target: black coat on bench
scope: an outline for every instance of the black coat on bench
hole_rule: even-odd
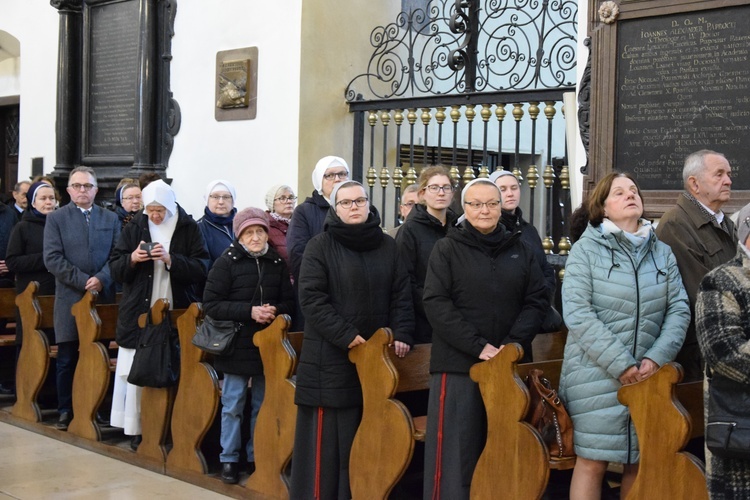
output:
[[[381,327],[392,327],[395,339],[413,345],[414,318],[410,282],[403,263],[398,258],[395,241],[380,229],[380,217],[372,206],[366,223],[345,225],[333,210],[329,210],[324,232],[308,242],[302,263],[299,281],[300,304],[305,317],[304,341],[298,369],[295,404],[316,407],[344,408],[362,406],[362,394],[355,365],[348,360],[348,346],[358,334],[367,340]]]
[[[117,282],[123,284],[123,295],[119,307],[116,340],[120,347],[136,349],[140,330],[137,323],[139,316],[150,310],[153,281],[153,261],[143,262],[131,267],[131,254],[138,246],[141,241],[150,242],[151,238],[148,225],[148,216],[141,211],[122,231],[118,242],[111,255],[109,265],[112,278]],[[172,290],[172,309],[182,309],[199,300],[195,293],[195,286],[203,282],[206,278],[209,256],[201,233],[195,221],[178,204],[178,220],[170,244],[171,266],[169,270]]]
[[[229,356],[214,356],[214,369],[229,374],[252,376],[264,374],[259,350],[253,343],[253,335],[267,326],[252,319],[252,307],[264,304],[269,304],[276,307],[278,314],[292,314],[294,310],[294,296],[287,267],[284,261],[271,246],[265,254],[257,258],[252,257],[236,239],[214,263],[209,273],[204,292],[203,301],[204,314],[218,320],[232,320],[243,323],[234,340],[234,348]]]

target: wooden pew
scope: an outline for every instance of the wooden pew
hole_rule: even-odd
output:
[[[549,478],[549,456],[547,448],[539,433],[530,425],[524,421],[530,401],[528,389],[516,372],[516,364],[523,356],[523,350],[519,344],[508,344],[499,354],[490,360],[472,365],[470,376],[479,386],[487,413],[487,441],[474,472],[470,492],[471,498],[479,499],[496,497],[500,487],[504,498],[530,499],[541,498]]]
[[[382,327],[367,342],[350,350],[349,357],[356,366],[362,387],[363,401],[363,416],[352,446],[350,458],[350,482],[352,498],[387,498],[393,488],[403,475],[411,461],[416,440],[423,441],[426,427],[426,417],[414,418],[404,404],[394,398],[396,393],[427,389],[429,381],[429,358],[432,344],[417,345],[403,358],[398,358],[391,347],[393,336],[389,329]]]
[[[219,384],[217,374],[212,365],[207,360],[208,354],[193,345],[192,339],[203,316],[201,304],[193,303],[177,321],[181,350],[181,363],[180,382],[175,399],[171,422],[171,430],[173,446],[168,455],[166,464],[168,472],[172,469],[195,472],[201,474],[208,474],[208,466],[201,449],[201,443],[214,421],[219,404]]]
[[[115,360],[111,360],[109,354],[110,342],[115,339],[118,310],[117,304],[96,304],[98,297],[97,292],[87,292],[80,300],[72,306],[71,311],[75,318],[79,337],[79,357],[73,380],[73,411],[74,417],[68,428],[68,433],[95,441],[101,441],[102,437],[101,429],[95,418],[97,412],[108,391],[115,368]]]
[[[14,323],[16,319],[16,307],[15,303],[16,295],[14,288],[0,288],[0,319],[5,320],[9,323]],[[0,334],[0,347],[7,346],[13,346],[16,342],[16,337],[15,333],[10,333],[6,334]]]
[[[297,408],[294,402],[295,382],[291,379],[296,370],[298,355],[301,350],[302,333],[287,333],[292,319],[287,315],[280,315],[268,327],[254,334],[253,342],[259,348],[263,362],[265,381],[265,395],[256,422],[253,445],[255,457],[256,469],[244,487],[260,494],[265,498],[283,499],[289,497],[287,480],[284,474],[292,455],[296,424]]]
[[[676,363],[667,363],[652,376],[638,383],[624,386],[617,392],[620,402],[628,406],[638,435],[640,452],[640,465],[638,474],[627,498],[631,500],[662,498],[675,498],[708,499],[707,489],[703,463],[691,454],[682,451],[689,439],[695,435],[695,425],[691,425],[691,415],[701,422],[699,427],[702,435],[703,408],[702,403],[702,382],[685,383],[681,391],[684,397],[689,397],[694,406],[699,400],[701,407],[693,406],[696,413],[690,414],[677,399],[677,385],[683,377],[682,367]]]
[[[50,347],[50,342],[46,335],[41,329],[53,327],[54,296],[36,296],[39,285],[37,282],[31,282],[23,293],[19,294],[16,298],[16,304],[19,310],[22,321],[23,335],[23,341],[17,365],[16,378],[16,402],[12,409],[13,416],[32,422],[42,422],[42,413],[37,402],[37,398],[49,371],[50,358],[56,356],[56,350]]]
[[[165,464],[167,457],[167,443],[172,409],[177,388],[173,387],[165,388],[156,388],[144,387],[142,392],[141,407],[142,441],[137,450],[138,456],[157,464]],[[168,314],[173,325],[186,310],[169,310],[169,301],[165,299],[159,299],[152,306],[150,311],[152,322],[158,324],[167,319]],[[147,319],[146,313],[139,317],[138,323],[141,328],[145,327]]]

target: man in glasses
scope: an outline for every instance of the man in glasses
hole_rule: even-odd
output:
[[[318,161],[312,175],[312,183],[316,191],[294,210],[290,223],[287,235],[287,247],[291,271],[294,282],[295,293],[298,292],[297,285],[302,258],[306,246],[310,239],[323,231],[325,219],[330,207],[329,199],[335,184],[348,180],[350,171],[348,165],[344,159],[336,156],[327,156]],[[300,310],[295,316],[293,328],[296,332],[304,327],[304,320]]]
[[[74,317],[71,313],[71,306],[79,301],[87,291],[99,292],[99,303],[113,302],[115,291],[108,264],[109,256],[118,239],[121,225],[116,214],[93,204],[98,190],[95,172],[89,167],[76,167],[70,174],[67,190],[72,202],[47,216],[44,234],[44,264],[56,279],[54,318],[55,337],[58,346],[57,367],[57,385],[59,418],[57,427],[65,431],[73,417],[72,398],[73,377],[78,358],[78,334]]]
[[[737,248],[737,237],[734,223],[722,211],[722,207],[729,201],[731,193],[731,166],[723,154],[708,150],[700,150],[688,156],[685,161],[683,171],[684,192],[679,196],[675,207],[666,211],[656,229],[658,238],[670,246],[675,256],[690,303],[692,317],[683,346],[676,359],[682,366],[685,372],[684,382],[703,379],[702,359],[695,334],[695,305],[700,282],[708,272],[733,258]]]
[[[415,205],[419,202],[419,185],[415,183],[408,186],[403,190],[399,207],[400,219],[399,224],[387,233],[394,238],[395,238],[401,225],[404,223]]]

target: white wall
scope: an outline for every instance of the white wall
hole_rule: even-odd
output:
[[[31,157],[44,157],[45,172],[49,172],[54,168],[55,158],[56,71],[57,59],[58,29],[58,13],[47,0],[0,0],[0,29],[9,33],[20,41],[21,51],[21,60],[6,61],[0,65],[0,97],[20,95],[20,121],[19,178],[26,178],[31,174]]]
[[[203,214],[203,192],[205,185],[213,179],[224,178],[234,183],[238,193],[236,205],[240,208],[251,206],[264,207],[265,192],[274,184],[297,186],[300,77],[300,33],[302,0],[285,1],[282,8],[279,3],[254,0],[213,0],[212,2],[182,1],[178,3],[172,49],[171,88],[182,110],[182,127],[177,135],[167,174],[172,178],[178,201],[197,218]],[[216,122],[214,118],[216,53],[220,51],[257,45],[259,54],[257,118],[253,120]]]

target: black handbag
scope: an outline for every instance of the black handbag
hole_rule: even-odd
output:
[[[231,320],[216,320],[209,316],[205,316],[202,323],[198,328],[192,340],[192,344],[204,351],[214,355],[222,355],[226,356],[231,354],[234,348],[234,340],[241,324]]]
[[[750,414],[747,409],[750,404],[750,389],[746,385],[714,374],[708,380],[708,415],[705,433],[705,442],[708,449],[718,457],[728,459],[750,459]]]
[[[177,332],[172,329],[169,315],[159,324],[153,324],[151,318],[150,310],[147,314],[147,326],[141,330],[135,354],[127,381],[132,384],[143,387],[163,388],[176,385],[179,379],[180,369],[180,357],[179,338]]]

